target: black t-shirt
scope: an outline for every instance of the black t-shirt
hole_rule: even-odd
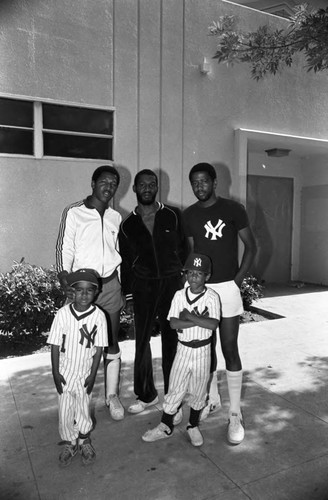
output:
[[[198,202],[187,208],[183,213],[186,236],[193,237],[194,243],[194,251],[209,256],[212,262],[212,272],[209,283],[218,283],[233,280],[238,270],[238,232],[249,225],[248,217],[244,206],[232,200],[219,197],[215,203],[211,206],[206,208],[202,207]]]

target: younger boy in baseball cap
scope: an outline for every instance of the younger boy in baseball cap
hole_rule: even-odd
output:
[[[99,277],[97,272],[92,269],[80,269],[66,276],[68,284],[74,288],[74,302],[65,305],[56,312],[47,343],[51,344],[51,357],[53,378],[58,393],[59,411],[59,433],[65,445],[59,457],[59,464],[65,467],[71,463],[72,459],[79,451],[82,457],[83,464],[88,465],[95,460],[96,454],[89,437],[93,426],[90,414],[90,407],[91,395],[103,349],[108,345],[107,326],[105,315],[93,302],[99,290]]]
[[[193,253],[188,256],[184,267],[188,284],[186,288],[177,291],[172,301],[168,317],[171,328],[176,329],[178,336],[177,352],[171,369],[168,393],[164,396],[163,411],[161,422],[158,426],[146,432],[142,437],[143,441],[150,442],[171,436],[174,428],[182,419],[181,405],[186,392],[190,395],[188,401],[190,408],[190,415],[187,430],[192,446],[202,446],[203,438],[199,428],[199,420],[201,411],[205,406],[205,402],[210,371],[211,355],[211,340],[212,332],[218,327],[220,316],[220,299],[216,292],[205,286],[211,272],[211,261],[206,255]]]

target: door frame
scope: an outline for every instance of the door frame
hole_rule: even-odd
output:
[[[247,194],[248,159],[249,153],[254,144],[264,152],[266,149],[275,148],[283,148],[291,150],[293,155],[297,155],[301,159],[305,155],[309,156],[320,153],[328,157],[328,140],[284,134],[242,128],[234,129],[234,143],[235,157],[234,168],[238,175],[237,193],[239,193],[239,199],[246,207]],[[292,243],[291,280],[297,280],[299,275],[300,259],[300,241],[301,221],[300,223],[301,201],[300,192],[302,187],[300,179],[294,178],[294,203],[293,210]],[[239,247],[239,256],[242,255],[243,248],[241,244]]]

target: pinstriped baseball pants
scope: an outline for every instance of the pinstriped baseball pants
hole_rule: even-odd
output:
[[[185,346],[178,342],[177,351],[172,367],[170,376],[168,393],[164,396],[163,411],[171,415],[175,414],[186,393],[190,393],[188,402],[189,406],[196,410],[201,410],[205,405],[207,390],[207,386],[210,374],[211,352],[211,345],[209,344],[201,347],[195,348]]]
[[[63,387],[63,394],[58,396],[58,401],[59,405],[58,409],[59,413],[59,433],[62,440],[69,441],[74,441],[78,438],[79,434],[86,435],[91,431],[93,426],[90,414],[90,406],[91,394],[88,395],[84,386],[85,381],[85,377],[78,378],[72,383]]]

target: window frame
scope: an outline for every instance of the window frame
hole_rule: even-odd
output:
[[[33,130],[33,144],[34,154],[31,155],[15,153],[4,153],[0,152],[0,158],[21,158],[67,161],[95,162],[99,163],[99,161],[113,163],[115,155],[116,108],[112,106],[103,106],[77,103],[75,102],[62,101],[51,99],[36,99],[32,97],[20,96],[0,93],[0,98],[29,102],[33,102],[33,128],[28,130]],[[61,106],[82,108],[86,109],[112,112],[113,127],[111,135],[95,133],[95,134],[90,133],[69,131],[43,128],[43,103]],[[95,137],[112,139],[112,159],[80,158],[79,157],[55,156],[44,155],[43,136],[43,132],[58,134],[69,135],[81,137]],[[5,127],[19,130],[24,130],[26,127],[12,126]]]

